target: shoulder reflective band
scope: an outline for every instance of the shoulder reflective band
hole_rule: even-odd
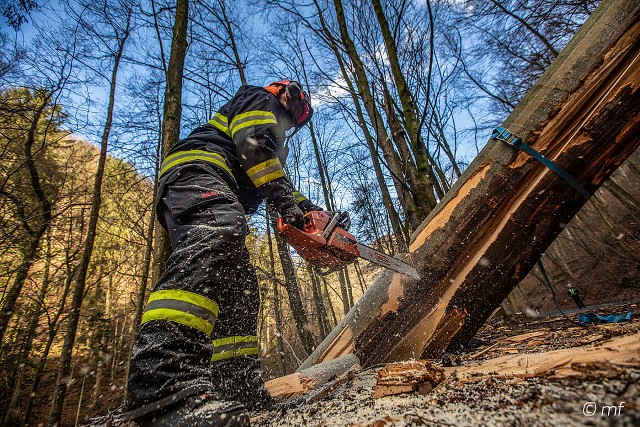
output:
[[[255,165],[247,170],[247,174],[256,187],[258,187],[268,182],[284,176],[284,172],[278,158],[277,157]]]
[[[212,125],[216,128],[224,133],[228,136],[232,136],[228,126],[228,118],[219,113],[216,113],[215,115],[208,123]]]
[[[299,203],[305,200],[308,200],[308,198],[307,198],[301,193],[297,191],[292,192],[296,202],[297,203]]]
[[[242,356],[254,355],[258,355],[259,352],[257,336],[234,336],[213,340],[214,351],[211,360],[211,362]]]
[[[573,187],[587,200],[590,198],[590,193],[565,171],[553,162],[537,151],[524,143],[522,139],[511,133],[507,128],[500,127],[493,130],[491,138],[499,140],[507,143],[523,150],[548,168],[557,174]]]
[[[254,110],[236,115],[230,124],[229,128],[232,138],[238,130],[251,126],[255,126],[265,124],[277,124],[275,116],[271,111]]]
[[[194,161],[205,161],[213,164],[224,171],[233,179],[234,179],[232,172],[225,159],[221,154],[202,150],[190,150],[188,151],[182,151],[171,154],[164,159],[161,167],[160,176],[161,176],[173,167],[186,163]]]
[[[213,329],[219,310],[217,303],[206,297],[192,292],[180,290],[162,290],[151,293],[145,311],[142,318],[142,324],[156,320],[166,320],[192,327],[203,332],[209,337]]]

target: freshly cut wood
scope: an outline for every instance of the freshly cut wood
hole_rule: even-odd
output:
[[[316,382],[313,377],[306,377],[299,372],[271,380],[269,380],[264,384],[272,396],[285,399],[289,399],[299,395],[304,394],[312,390],[316,386]]]
[[[305,399],[306,404],[312,403],[323,400],[325,398],[331,393],[344,384],[345,384],[354,378],[361,370],[360,364],[355,364],[357,365],[352,366],[349,370],[334,380],[323,386],[318,388],[310,393]]]
[[[433,364],[427,360],[410,360],[410,361],[390,363],[378,372],[376,379],[376,384],[373,389],[372,397],[376,398],[410,392],[417,391],[421,394],[425,394],[440,383],[445,380],[444,369]]]
[[[293,397],[307,393],[333,381],[353,370],[353,368],[359,366],[359,362],[356,356],[352,354],[325,362],[286,376],[273,379],[265,383],[266,387],[273,396],[285,399],[289,399]]]
[[[619,368],[640,366],[640,332],[632,335],[620,336],[596,346],[563,349],[540,353],[510,355],[488,360],[470,366],[445,368],[447,378],[456,377],[463,382],[470,382],[494,378],[525,378],[541,376],[548,376],[556,378],[585,375],[590,373],[603,376],[608,372],[614,375],[619,373]]]
[[[410,258],[423,278],[416,281],[388,271],[379,276],[363,297],[302,365],[301,369],[353,351],[364,367],[401,360],[438,357],[465,345],[492,312],[531,269],[544,251],[585,203],[584,197],[561,177],[527,154],[502,141],[491,140],[412,237]],[[640,0],[604,0],[509,117],[503,125],[568,173],[591,194],[640,144]]]

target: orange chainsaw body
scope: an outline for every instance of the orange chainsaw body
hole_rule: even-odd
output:
[[[303,218],[304,222],[303,231],[289,224],[284,223],[283,218],[278,218],[277,225],[278,232],[283,239],[296,250],[301,257],[318,267],[333,269],[348,265],[361,255],[356,246],[357,242],[354,236],[340,227],[335,227],[326,238],[322,235],[333,217],[324,211],[312,211],[305,214]]]

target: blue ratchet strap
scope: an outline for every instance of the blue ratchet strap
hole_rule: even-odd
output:
[[[494,129],[491,138],[499,140],[521,149],[527,153],[561,177],[573,187],[587,200],[590,198],[590,193],[565,171],[553,162],[545,157],[541,153],[524,143],[522,139],[512,133],[507,128],[499,127]]]

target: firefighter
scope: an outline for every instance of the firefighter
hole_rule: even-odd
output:
[[[572,298],[576,304],[579,309],[585,308],[586,307],[584,304],[580,294],[580,291],[576,288],[572,286],[568,286],[567,292],[568,296]]]
[[[261,378],[257,332],[259,295],[256,275],[244,244],[248,229],[245,215],[254,214],[263,199],[290,224],[301,228],[303,214],[311,210],[322,210],[293,188],[282,167],[287,154],[285,143],[288,131],[296,132],[311,119],[313,112],[308,96],[297,81],[282,80],[263,87],[244,85],[215,115],[208,123],[199,127],[172,148],[161,166],[156,206],[158,220],[168,232],[173,250],[167,262],[165,271],[150,295],[132,354],[129,374],[126,418],[134,420],[142,426],[174,426],[249,425],[247,410],[269,409],[274,403]]]

